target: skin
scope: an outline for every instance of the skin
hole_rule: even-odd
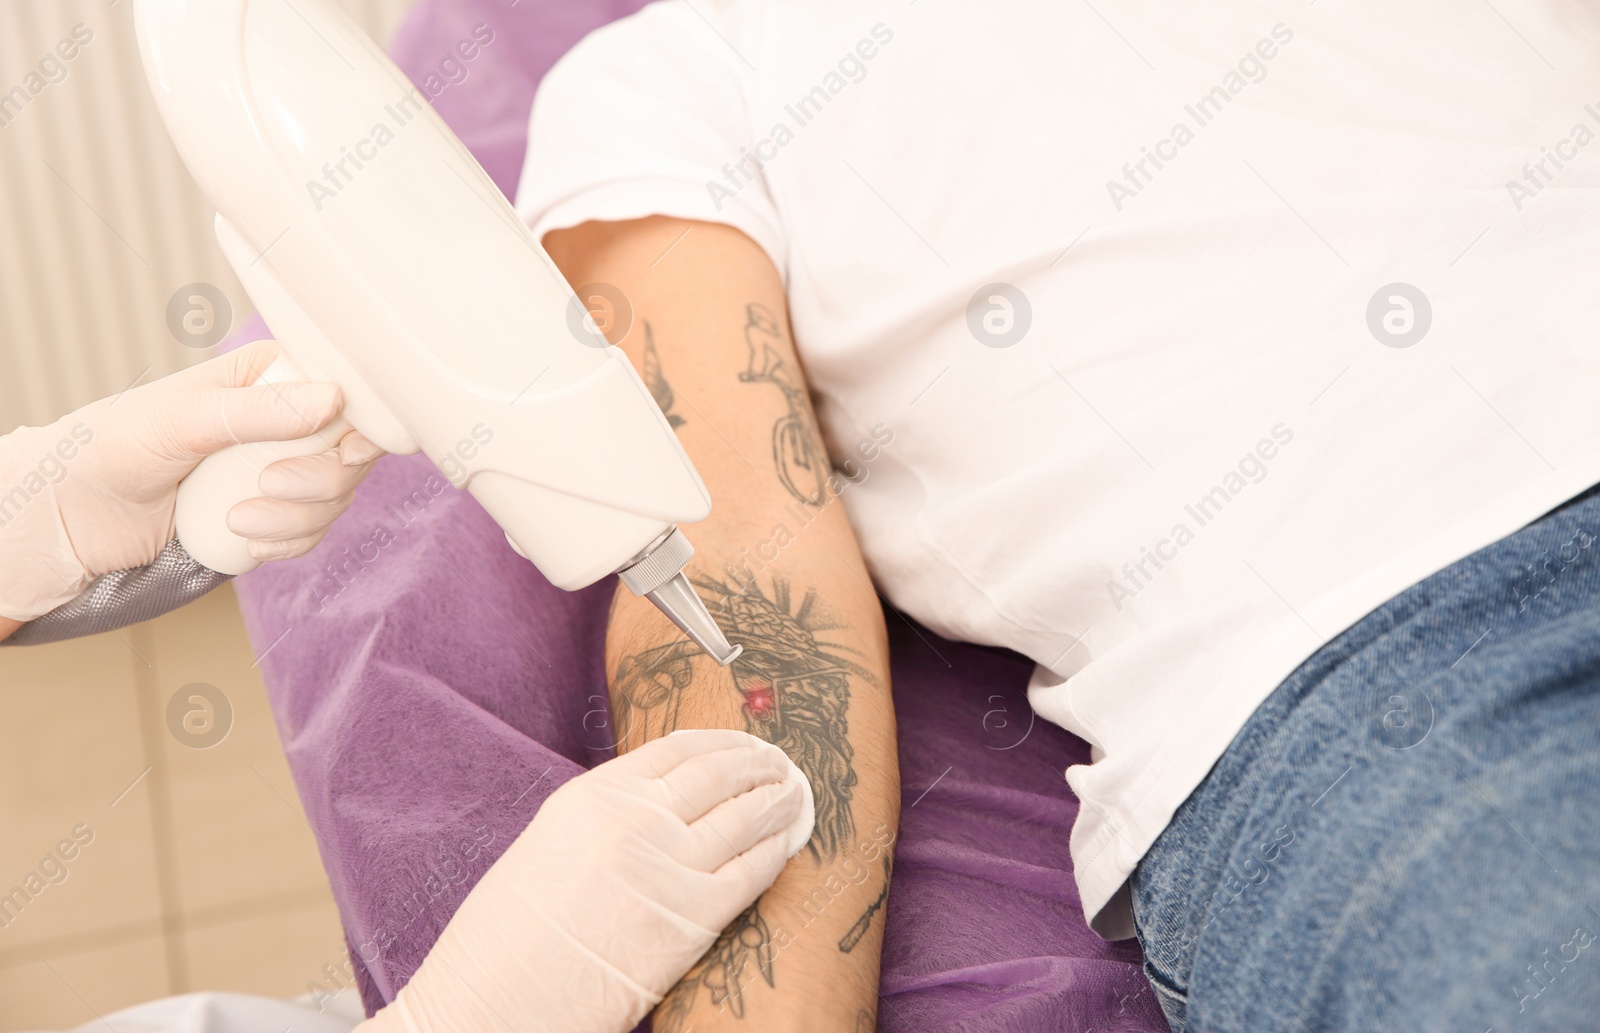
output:
[[[883,917],[898,821],[899,783],[882,611],[840,501],[824,488],[831,473],[792,338],[781,278],[763,251],[739,231],[720,225],[656,217],[620,223],[590,223],[546,235],[543,244],[574,287],[603,282],[621,289],[632,305],[632,320],[596,318],[639,370],[700,471],[715,503],[710,518],[684,529],[698,551],[686,570],[711,611],[745,653],[728,668],[719,668],[646,601],[619,587],[611,612],[606,650],[615,737],[621,752],[678,728],[729,727],[749,731],[780,745],[809,776],[817,799],[818,830],[769,891],[731,926],[654,1013],[657,1033],[875,1029]]]
[[[0,617],[0,641],[4,641],[19,628],[22,626],[21,623],[5,617]]]

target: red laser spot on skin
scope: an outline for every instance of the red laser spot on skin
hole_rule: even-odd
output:
[[[776,702],[772,684],[764,680],[750,682],[741,687],[745,705],[750,714],[757,719],[766,720],[772,716]]]

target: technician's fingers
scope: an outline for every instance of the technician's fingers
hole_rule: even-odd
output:
[[[235,443],[293,441],[319,431],[336,417],[344,405],[339,387],[318,381],[274,384],[261,384],[240,388],[208,388],[196,394],[192,403],[174,407],[177,440],[195,454],[205,455]]]
[[[253,385],[282,354],[281,346],[274,340],[263,340],[246,344],[210,361],[216,363],[215,371],[209,370],[199,373],[192,372],[209,365],[204,363],[179,375],[201,377],[212,382],[219,382],[222,386],[235,387]]]
[[[243,538],[268,542],[285,542],[295,539],[321,536],[338,516],[348,508],[352,500],[349,495],[335,500],[316,502],[293,502],[272,498],[259,497],[236,504],[227,514],[226,522],[229,529]]]
[[[313,536],[282,541],[271,541],[252,539],[247,542],[247,548],[252,558],[263,562],[298,558],[310,552],[322,539],[323,534]]]
[[[762,840],[753,847],[725,863],[713,874],[718,884],[724,887],[726,893],[724,915],[717,916],[724,926],[752,903],[773,884],[786,865],[789,857],[785,834],[781,831]]]
[[[169,384],[197,388],[207,386],[229,388],[245,387],[254,384],[282,354],[281,346],[275,340],[262,340],[243,345],[231,351],[176,372],[163,379]]]
[[[260,375],[282,354],[277,342],[261,340],[179,372],[128,394],[157,406],[156,417],[162,444],[178,458],[204,456],[238,442],[295,441],[322,429],[338,415],[344,402],[337,386],[326,383],[259,383]],[[337,443],[337,437],[331,438],[330,447]]]
[[[697,870],[714,872],[738,855],[746,852],[770,836],[786,831],[801,817],[803,793],[797,784],[790,782],[763,785],[720,804],[689,826],[688,854],[679,861]]]
[[[387,453],[358,431],[352,430],[340,440],[338,450],[340,461],[347,466],[358,466],[369,464]]]
[[[263,384],[232,388],[209,386],[177,388],[163,380],[128,392],[125,401],[108,411],[107,430],[114,434],[130,427],[149,448],[163,459],[187,464],[236,443],[294,441],[320,431],[338,416],[343,404],[339,387],[326,383]],[[327,442],[332,448],[337,439]]]
[[[688,759],[659,779],[661,789],[657,801],[685,822],[693,822],[724,802],[763,785],[782,782],[788,777],[789,763],[782,750],[756,739],[750,746],[719,751]]]
[[[340,450],[330,450],[316,455],[289,458],[271,464],[262,471],[258,483],[262,496],[292,502],[325,502],[337,500],[350,495],[371,470],[371,462],[346,466]]]
[[[650,778],[661,777],[691,758],[721,750],[747,747],[764,742],[749,733],[728,729],[691,729],[676,731],[662,738],[653,740],[626,754],[609,761],[604,766],[618,773]]]

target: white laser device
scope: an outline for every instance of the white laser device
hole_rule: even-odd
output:
[[[260,471],[279,458],[323,452],[350,425],[391,453],[425,452],[488,510],[514,547],[558,587],[576,591],[616,571],[633,592],[646,596],[721,665],[737,656],[682,572],[694,550],[676,525],[705,519],[711,499],[674,432],[626,357],[610,344],[493,182],[404,74],[331,0],[136,0],[134,17],[143,61],[159,110],[181,157],[217,210],[215,229],[221,248],[284,350],[266,380],[317,380],[338,383],[346,401],[341,424],[299,442],[233,446],[204,460],[178,489],[178,539],[195,559],[220,573],[241,574],[257,565],[224,518],[237,502],[257,496]]]

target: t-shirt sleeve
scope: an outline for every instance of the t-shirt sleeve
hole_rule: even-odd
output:
[[[786,248],[780,220],[754,155],[749,116],[752,75],[732,26],[716,28],[685,2],[665,0],[589,34],[554,66],[540,85],[531,114],[529,144],[515,202],[517,211],[539,239],[547,232],[592,220],[617,221],[660,215],[727,224],[744,232],[763,248],[782,275],[786,274]]]

